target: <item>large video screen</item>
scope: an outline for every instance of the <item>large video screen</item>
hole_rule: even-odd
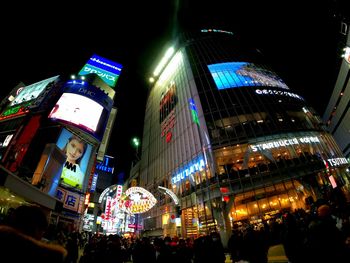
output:
[[[55,76],[30,85],[23,88],[22,89],[11,103],[11,106],[23,103],[23,102],[27,102],[35,99],[43,92],[48,85],[50,83],[56,80],[60,76]]]
[[[61,97],[56,104],[50,113],[48,117],[52,119],[65,121],[78,127],[82,129],[92,133],[96,132],[97,127],[103,110],[103,106],[88,98],[77,94],[69,93],[63,93]]]
[[[228,62],[226,63],[221,63],[208,65],[209,70],[213,78],[216,85],[219,90],[223,89],[239,87],[248,86],[261,86],[276,87],[285,89],[289,89],[285,83],[273,72],[269,70],[251,63],[245,62]]]
[[[92,150],[92,146],[83,140],[66,129],[63,129],[58,139],[56,144],[58,148],[62,150],[66,156],[66,160],[63,167],[61,177],[61,183],[70,186],[74,187],[78,189],[82,189],[83,184]]]

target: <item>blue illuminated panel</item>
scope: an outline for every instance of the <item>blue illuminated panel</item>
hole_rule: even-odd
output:
[[[274,73],[266,69],[257,66],[252,63],[244,62],[230,62],[226,63],[213,64],[208,65],[209,70],[213,78],[216,85],[219,90],[223,89],[239,87],[250,86],[260,86],[277,87],[285,89],[288,89],[287,85]]]
[[[121,64],[112,61],[96,55],[93,55],[80,71],[78,75],[84,76],[83,75],[91,74],[93,73],[99,76],[105,83],[111,87],[115,86],[121,72],[122,66]]]
[[[202,156],[200,156],[198,157],[193,159],[191,162],[180,169],[172,176],[172,184],[175,184],[199,171],[201,171],[205,169],[205,162]]]
[[[104,158],[103,162],[100,162],[96,164],[96,170],[103,171],[109,173],[113,173],[114,169],[114,157],[108,156],[105,155]]]

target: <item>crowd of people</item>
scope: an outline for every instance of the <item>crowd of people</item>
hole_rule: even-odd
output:
[[[225,254],[230,253],[232,262],[268,263],[268,252],[270,247],[279,244],[283,246],[286,256],[291,263],[306,262],[348,262],[350,258],[350,211],[349,206],[333,206],[324,201],[307,212],[301,208],[292,212],[284,212],[272,219],[254,224],[248,222],[233,225],[232,234],[225,248],[218,232],[214,232],[194,238],[190,237],[185,239],[176,237],[151,237],[127,238],[117,235],[102,235],[80,232],[50,231],[46,217],[37,206],[21,206],[14,210],[0,226],[0,247],[2,258],[11,259],[3,262],[24,262],[24,260],[33,259],[37,262],[86,263],[100,262],[113,263],[133,262],[138,263],[143,262],[158,263],[165,262],[170,263],[174,262],[187,263],[216,262],[225,263]]]

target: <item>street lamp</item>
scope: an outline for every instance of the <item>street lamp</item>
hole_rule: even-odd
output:
[[[132,140],[132,143],[133,145],[136,149],[136,156],[139,161],[138,153],[138,149],[140,144],[140,139],[138,137],[134,137]]]

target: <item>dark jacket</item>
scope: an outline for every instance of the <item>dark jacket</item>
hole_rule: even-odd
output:
[[[49,244],[42,241],[37,240],[29,236],[22,233],[14,228],[4,225],[0,225],[0,248],[1,262],[9,262],[13,263],[20,262],[34,262],[39,263],[43,262],[56,263],[60,263],[64,262],[67,252],[62,246],[54,244]]]

